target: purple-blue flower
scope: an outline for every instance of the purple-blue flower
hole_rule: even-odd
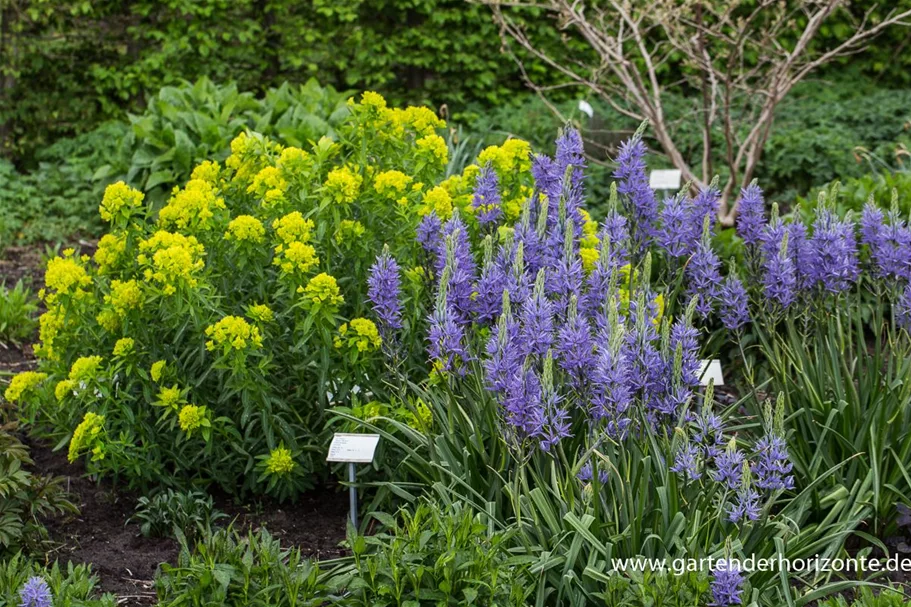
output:
[[[479,279],[476,285],[473,309],[477,319],[481,324],[488,325],[498,318],[502,310],[503,291],[508,289],[507,271],[503,267],[503,263],[491,259],[483,268]]]
[[[515,430],[520,439],[539,437],[545,424],[545,415],[541,382],[536,370],[531,368],[512,376],[501,398],[501,402],[507,423]]]
[[[720,192],[713,184],[700,189],[699,193],[692,199],[690,210],[690,229],[692,242],[695,244],[702,235],[703,228],[706,218],[708,218],[709,226],[709,232],[714,234],[714,227],[717,217],[718,207],[718,203],[720,199]]]
[[[731,447],[722,451],[715,459],[715,465],[716,469],[712,473],[713,480],[724,485],[728,490],[736,490],[741,487],[742,481],[743,466],[745,459],[744,453],[735,447]]]
[[[696,312],[700,318],[707,318],[711,313],[722,279],[720,272],[721,263],[706,235],[699,243],[686,267],[686,273],[688,281],[688,294],[692,297],[698,297],[698,302],[696,306]]]
[[[395,259],[390,254],[387,247],[377,258],[370,271],[370,275],[368,279],[368,299],[371,303],[378,320],[378,328],[382,337],[387,340],[395,330],[402,329],[402,303],[400,297],[400,280],[399,267]]]
[[[874,262],[877,274],[881,277],[907,280],[911,279],[911,231],[903,220],[894,212],[890,212],[888,225],[884,220],[883,212],[871,204],[867,204],[862,212],[860,229],[862,242],[869,247],[871,257]]]
[[[482,168],[477,178],[472,201],[472,208],[476,210],[476,216],[481,226],[497,222],[502,213],[497,172],[489,165]]]
[[[677,452],[675,456],[674,463],[669,470],[681,475],[687,480],[695,480],[701,478],[702,474],[700,471],[700,453],[698,447],[692,443],[686,442]]]
[[[591,326],[587,318],[577,312],[575,300],[570,303],[570,311],[566,322],[561,325],[558,332],[556,346],[556,356],[558,364],[568,375],[573,388],[580,389],[588,383],[596,361],[594,350],[594,343]]]
[[[442,233],[444,238],[437,251],[435,271],[442,281],[444,273],[444,268],[448,268],[448,282],[445,286],[449,304],[455,314],[454,320],[462,325],[470,322],[470,315],[474,306],[473,299],[474,285],[477,269],[472,251],[467,228],[458,215],[454,215],[451,219],[444,224]]]
[[[52,597],[50,589],[46,581],[40,577],[36,576],[30,578],[22,587],[19,592],[21,601],[20,607],[52,607]]]
[[[804,249],[799,242],[793,242],[793,235],[788,246],[793,246],[799,252],[800,268],[805,275],[810,287],[818,286],[827,292],[836,294],[847,290],[857,279],[860,273],[856,239],[853,222],[838,219],[830,210],[821,210],[813,226],[813,233],[807,242]]]
[[[751,320],[749,309],[749,299],[744,285],[737,276],[729,275],[725,280],[718,294],[719,314],[722,324],[729,330],[738,330]]]
[[[433,362],[435,370],[445,372],[457,371],[463,374],[464,370],[460,363],[469,360],[470,356],[464,343],[465,337],[463,328],[456,320],[456,316],[448,302],[442,297],[442,301],[438,301],[436,308],[429,318],[428,344],[428,355]]]
[[[755,245],[760,242],[762,231],[766,223],[763,193],[759,186],[754,182],[747,187],[741,190],[741,197],[738,207],[738,213],[736,225],[737,234],[742,238],[747,245]]]
[[[580,469],[576,477],[579,480],[584,483],[590,483],[593,479],[593,467],[591,463],[585,463]],[[599,483],[603,485],[607,483],[609,478],[607,472],[599,469],[598,474]]]
[[[602,229],[600,238],[602,243],[609,243],[611,256],[618,266],[624,266],[628,261],[628,248],[630,235],[628,230],[627,219],[621,215],[615,210],[609,210],[602,224]]]
[[[533,293],[523,306],[520,312],[521,338],[526,344],[529,352],[543,357],[552,346],[554,337],[554,304],[546,297],[543,287],[543,269],[539,274],[542,278],[538,280]]]
[[[424,216],[421,220],[417,228],[416,233],[417,241],[427,253],[436,254],[440,242],[442,230],[442,225],[441,221],[434,211],[429,214]]]
[[[759,440],[754,447],[756,454],[752,469],[756,486],[764,490],[792,489],[794,485],[793,476],[789,475],[793,466],[790,462],[786,443],[781,437],[774,433],[770,433]]]
[[[898,301],[896,303],[895,308],[896,324],[908,331],[911,332],[911,283],[904,290]]]
[[[660,226],[656,232],[656,239],[659,245],[672,257],[678,258],[691,254],[701,236],[702,226],[702,219],[699,220],[699,226],[694,236],[690,223],[693,218],[691,207],[691,200],[681,193],[667,199],[659,214]]]
[[[759,519],[760,515],[760,506],[759,502],[760,498],[759,493],[744,481],[738,491],[733,502],[730,506],[728,517],[731,522],[736,523],[743,521],[754,521]]]
[[[541,430],[539,447],[543,451],[548,452],[564,438],[571,438],[569,413],[561,404],[562,398],[552,389],[544,391],[543,405],[545,413],[544,424]]]
[[[613,175],[619,182],[617,190],[620,194],[626,196],[630,207],[630,214],[633,220],[635,233],[634,237],[639,245],[646,243],[654,236],[658,215],[658,203],[653,190],[649,186],[649,182],[644,159],[647,149],[641,137],[633,137],[622,144],[616,162],[618,166]]]
[[[693,437],[694,443],[699,446],[706,461],[714,460],[721,454],[723,445],[723,422],[719,416],[711,412],[705,412],[695,418],[695,424],[696,428]]]
[[[609,435],[616,437],[623,433],[630,422],[627,412],[632,402],[633,391],[630,385],[629,365],[623,349],[610,347],[610,335],[605,335],[599,340],[606,345],[600,348],[592,378],[593,382],[593,391],[591,416],[597,420],[608,420]]]
[[[674,357],[679,347],[682,353],[681,370],[681,380],[684,386],[691,388],[700,385],[699,375],[700,363],[698,358],[699,346],[698,338],[699,332],[682,318],[678,318],[671,327],[669,343],[670,349],[669,356]]]
[[[745,578],[736,565],[729,560],[718,561],[717,567],[712,571],[713,577],[711,584],[712,600],[710,607],[729,607],[742,604],[742,588]]]
[[[555,205],[559,199],[563,175],[560,168],[555,161],[546,155],[540,154],[532,155],[531,167],[531,171],[535,184],[536,189],[547,196],[550,201]]]
[[[782,309],[786,309],[796,300],[798,284],[796,267],[793,258],[789,255],[787,231],[784,225],[780,223],[766,226],[763,236],[763,274],[762,278],[763,292],[767,300],[776,304]]]

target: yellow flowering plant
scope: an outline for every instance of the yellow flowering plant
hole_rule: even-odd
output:
[[[249,131],[234,138],[228,158],[205,161],[159,205],[146,204],[141,193],[122,183],[111,185],[100,206],[110,228],[92,258],[69,251],[49,262],[43,296],[48,310],[40,319],[39,377],[26,376],[8,389],[39,433],[71,445],[88,412],[103,418],[103,445],[96,454],[78,444],[73,457],[85,457],[91,473],[116,475],[133,485],[213,483],[232,493],[263,492],[290,499],[315,481],[325,467],[322,461],[328,408],[350,406],[353,392],[387,397],[380,352],[395,345],[381,339],[367,296],[369,270],[384,247],[404,265],[403,291],[417,299],[436,278],[433,258],[415,239],[416,230],[431,214],[444,221],[458,214],[474,238],[482,233],[471,198],[482,167],[490,165],[500,174],[505,214],[518,216],[522,205],[509,202],[527,197],[531,181],[528,145],[515,139],[483,152],[482,158],[459,174],[446,176],[449,153],[443,136],[445,123],[428,108],[391,108],[374,92],[349,101],[347,115],[328,137],[294,147]],[[425,323],[425,312],[416,308],[402,320],[409,327]],[[400,361],[409,369],[422,369],[419,354]],[[284,449],[292,455],[293,467],[285,466]]]

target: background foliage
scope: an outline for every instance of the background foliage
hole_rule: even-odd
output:
[[[487,8],[456,0],[356,0],[300,2],[289,0],[181,0],[122,2],[115,1],[3,0],[0,29],[0,153],[33,165],[35,151],[60,137],[85,131],[105,120],[142,108],[161,87],[205,75],[218,82],[236,81],[240,90],[260,92],[285,81],[302,82],[313,76],[338,88],[377,89],[395,102],[447,104],[452,111],[460,111],[473,102],[491,108],[505,103],[525,87],[515,63],[501,54],[501,40]],[[851,59],[852,66],[890,86],[911,84],[905,31],[892,29],[866,54]],[[826,24],[816,42],[825,46],[846,36],[851,16],[841,11]],[[862,0],[850,3],[850,12],[856,17],[878,2]],[[570,52],[580,52],[571,41],[555,38],[538,41],[548,48],[566,43]],[[530,62],[529,68],[537,78],[549,71],[539,62]],[[898,0],[877,9],[908,5],[911,0]],[[668,82],[679,66],[669,65]]]

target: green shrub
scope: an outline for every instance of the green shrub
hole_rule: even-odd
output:
[[[422,215],[434,210],[444,217],[469,206],[476,167],[442,182],[448,152],[445,141],[435,132],[444,125],[428,108],[388,109],[380,96],[367,94],[338,129],[338,143],[322,138],[307,150],[282,146],[260,135],[241,133],[224,165],[208,161],[197,167],[185,188],[176,190],[159,212],[150,212],[141,193],[119,182],[108,187],[101,205],[101,216],[112,225],[91,261],[68,252],[48,262],[46,303],[49,311],[42,317],[38,353],[49,380],[22,393],[26,415],[57,440],[69,440],[70,461],[86,455],[89,472],[116,474],[134,484],[216,482],[229,492],[265,491],[280,498],[292,497],[312,484],[319,459],[325,406],[347,402],[352,389],[380,395],[386,392],[377,355],[381,340],[374,322],[367,320],[364,293],[368,269],[384,246],[415,266],[419,252],[412,233]],[[528,144],[515,141],[481,154],[504,164],[504,173],[520,163],[526,172],[509,179],[513,192],[505,197],[514,213],[528,173]],[[426,280],[417,269],[411,273],[416,290]]]
[[[181,535],[192,540],[212,533],[213,523],[228,516],[215,507],[212,497],[202,492],[194,491],[177,492],[167,489],[152,497],[142,496],[137,502],[134,514],[128,522],[134,522],[140,524],[140,532],[147,537],[163,537],[173,535]]]
[[[46,582],[50,590],[54,607],[114,607],[118,604],[116,598],[110,594],[99,595],[97,588],[98,578],[92,572],[89,565],[68,563],[64,568],[57,561],[48,566],[42,566],[26,558],[20,554],[16,554],[0,562],[0,607],[18,607],[21,603],[19,592],[29,579],[39,576]]]
[[[878,172],[872,172],[859,177],[838,181],[837,197],[833,200],[827,200],[827,204],[831,204],[838,215],[844,217],[850,212],[855,216],[859,216],[865,204],[871,200],[881,209],[889,209],[894,201],[898,206],[899,212],[905,215],[911,214],[911,172],[882,170]],[[819,193],[831,191],[834,182],[812,189],[805,198],[798,196],[799,212],[804,221],[810,221],[818,208]]]
[[[37,320],[34,316],[38,309],[37,302],[29,289],[25,288],[21,280],[10,289],[0,283],[0,342],[9,342],[17,344],[31,337],[37,327]]]
[[[176,565],[163,563],[154,581],[159,607],[197,606],[256,607],[317,607],[337,600],[328,590],[325,574],[321,573],[318,565],[302,557],[299,548],[283,549],[278,539],[273,538],[265,529],[243,537],[233,530],[219,530],[191,545],[183,539]]]

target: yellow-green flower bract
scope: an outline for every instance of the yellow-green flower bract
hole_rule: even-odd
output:
[[[367,352],[376,350],[381,345],[382,341],[377,328],[374,322],[365,318],[356,318],[347,323],[342,324],[339,329],[339,337],[336,341],[336,347],[342,347],[346,342],[349,347],[355,348],[360,352]]]
[[[269,474],[280,476],[284,476],[290,474],[294,469],[296,465],[292,457],[290,450],[284,447],[280,447],[271,451],[266,461],[266,469]]]
[[[205,332],[211,339],[206,342],[207,349],[211,351],[218,347],[236,350],[257,349],[262,347],[262,338],[259,328],[250,324],[243,318],[236,316],[226,316],[213,325],[206,328]]]
[[[228,225],[225,235],[225,239],[240,242],[260,243],[264,241],[265,229],[261,221],[254,217],[249,215],[240,215],[232,220]]]
[[[204,425],[207,419],[206,414],[206,407],[193,405],[188,405],[182,407],[178,415],[178,419],[180,428],[189,435],[195,430]]]
[[[97,371],[103,360],[101,356],[88,356],[79,358],[72,364],[68,378],[74,381],[86,381],[95,379]]]
[[[114,221],[118,216],[129,217],[135,208],[140,207],[144,199],[143,193],[126,185],[122,180],[108,186],[105,190],[104,196],[99,208],[99,213],[103,220],[110,223]]]
[[[70,441],[68,452],[68,461],[72,463],[76,460],[81,452],[93,446],[101,432],[103,428],[105,417],[91,412],[87,412],[84,417],[82,422],[77,426]]]
[[[132,353],[135,347],[135,340],[131,338],[120,338],[115,344],[113,351],[113,356],[124,357]]]
[[[11,403],[15,403],[27,392],[33,389],[49,376],[45,373],[31,371],[27,371],[14,376],[4,393],[4,398]]]
[[[351,203],[357,198],[362,181],[362,177],[358,174],[353,172],[347,165],[330,171],[324,185],[326,189],[333,201],[339,204],[344,204]]]
[[[297,290],[303,293],[309,302],[329,306],[337,306],[344,302],[344,298],[341,294],[335,278],[329,274],[321,273],[310,280],[305,287],[301,287]]]

